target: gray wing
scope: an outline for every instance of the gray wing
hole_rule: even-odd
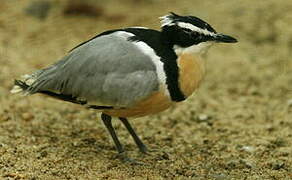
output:
[[[29,89],[30,93],[36,93],[42,91],[50,91],[66,95],[70,95],[79,99],[84,100],[94,105],[107,106],[127,107],[134,103],[147,97],[158,90],[159,85],[156,73],[156,68],[149,57],[143,53],[133,44],[124,38],[111,34],[109,35],[104,35],[92,40],[85,44],[75,49],[60,61],[48,68],[39,71],[34,74],[36,80],[32,84]]]

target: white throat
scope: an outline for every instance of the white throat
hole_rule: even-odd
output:
[[[173,50],[174,48],[175,53],[178,55],[186,53],[189,54],[200,55],[200,56],[206,53],[207,51],[213,43],[211,42],[201,42],[201,43],[194,45],[193,45],[189,47],[181,47],[177,45],[174,45]]]

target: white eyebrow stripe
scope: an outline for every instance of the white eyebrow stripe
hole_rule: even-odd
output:
[[[205,35],[215,36],[216,34],[216,33],[208,31],[207,29],[202,29],[193,25],[189,23],[182,22],[178,22],[177,25],[182,28],[191,29],[189,30],[195,31],[199,33],[201,33]]]
[[[161,20],[161,27],[166,26],[174,25],[173,20],[171,17],[171,15],[166,15],[158,18]]]

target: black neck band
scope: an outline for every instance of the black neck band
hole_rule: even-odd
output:
[[[135,36],[130,38],[131,41],[141,41],[145,43],[152,48],[155,52],[160,58],[164,65],[163,67],[166,74],[166,82],[168,90],[170,94],[171,100],[174,101],[179,102],[185,100],[186,98],[180,89],[179,84],[179,70],[177,62],[177,56],[168,40],[163,37],[161,32],[154,30],[148,29],[128,28],[130,29],[125,29],[123,30],[134,34],[135,34]]]

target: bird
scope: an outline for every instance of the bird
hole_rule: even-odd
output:
[[[147,153],[149,149],[138,136],[128,120],[161,112],[180,102],[184,101],[193,94],[199,86],[205,75],[205,64],[204,55],[211,46],[216,43],[236,43],[237,39],[231,36],[219,33],[205,21],[197,17],[180,15],[171,12],[164,16],[160,17],[161,25],[161,30],[156,30],[143,27],[132,27],[116,29],[105,31],[78,45],[71,50],[60,60],[47,67],[25,75],[15,80],[11,93],[21,93],[25,95],[42,94],[57,99],[81,105],[87,108],[96,110],[101,114],[101,118],[115,145],[118,154],[124,154],[125,150],[118,137],[112,124],[112,118],[118,118],[132,137],[139,150],[143,153]]]

